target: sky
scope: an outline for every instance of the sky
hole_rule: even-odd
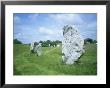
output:
[[[78,29],[80,33],[83,37],[84,39],[87,38],[91,38],[95,40],[97,40],[97,14],[95,13],[14,13],[13,17],[14,33],[14,39],[17,39],[26,44],[28,43],[35,42],[39,42],[41,39],[41,41],[52,40],[52,41],[59,40],[61,41],[63,38],[63,28],[66,24],[67,25],[73,26]]]

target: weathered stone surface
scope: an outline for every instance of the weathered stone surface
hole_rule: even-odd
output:
[[[30,49],[31,53],[36,53],[39,57],[42,53],[42,47],[40,43],[36,45],[35,43],[31,43]]]
[[[77,29],[67,25],[68,26],[64,26],[63,31],[63,38],[64,36],[62,43],[62,61],[67,64],[74,64],[74,62],[78,60],[78,59],[84,52],[84,40],[81,35]]]
[[[42,52],[42,47],[40,43],[37,45],[36,44],[34,51],[38,54],[36,55],[41,56]]]

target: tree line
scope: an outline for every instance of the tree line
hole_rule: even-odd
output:
[[[43,41],[35,42],[35,45],[39,45],[37,44],[41,43],[42,47],[49,47],[49,45],[52,46],[57,46],[57,44],[61,44],[63,42],[58,40],[54,41],[48,40],[47,41]],[[86,38],[85,40],[84,38],[84,42],[85,44],[90,43],[97,43],[97,41],[90,38]],[[14,39],[14,44],[23,44],[20,40],[16,39]],[[30,44],[29,43],[29,45],[30,45]]]
[[[85,44],[90,43],[97,43],[97,41],[90,38],[86,38],[84,41]]]
[[[34,42],[35,45],[38,45],[40,42],[42,46],[43,47],[56,46],[58,45],[56,44],[61,44],[62,42],[58,40],[54,41],[48,40],[46,41],[44,41]],[[14,39],[14,44],[23,44],[20,40],[16,39]],[[30,42],[29,45],[31,44]]]

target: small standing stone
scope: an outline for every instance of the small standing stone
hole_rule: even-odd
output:
[[[35,43],[31,43],[30,49],[31,51],[31,53],[37,53],[38,56],[41,56],[42,52],[42,48],[41,43],[40,43],[36,45]]]
[[[49,48],[51,46],[49,43]]]
[[[31,53],[34,53],[34,42],[32,42],[30,46],[30,49]]]
[[[40,43],[39,44],[35,46],[34,51],[38,54],[36,55],[41,56],[42,52],[42,47]]]

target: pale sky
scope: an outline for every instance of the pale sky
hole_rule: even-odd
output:
[[[57,13],[58,14],[54,13],[48,13],[50,14],[46,13],[14,13],[13,20],[14,18],[14,39],[17,39],[24,43],[29,43],[37,41],[37,42],[41,40],[43,41],[50,40],[62,40],[63,37],[62,32],[63,34],[63,30],[62,28],[66,25],[74,26],[80,31],[81,35],[85,38],[91,38],[97,40],[97,14],[95,13],[80,13],[74,14],[76,13],[71,14],[67,13],[69,14],[61,13],[63,14]]]

